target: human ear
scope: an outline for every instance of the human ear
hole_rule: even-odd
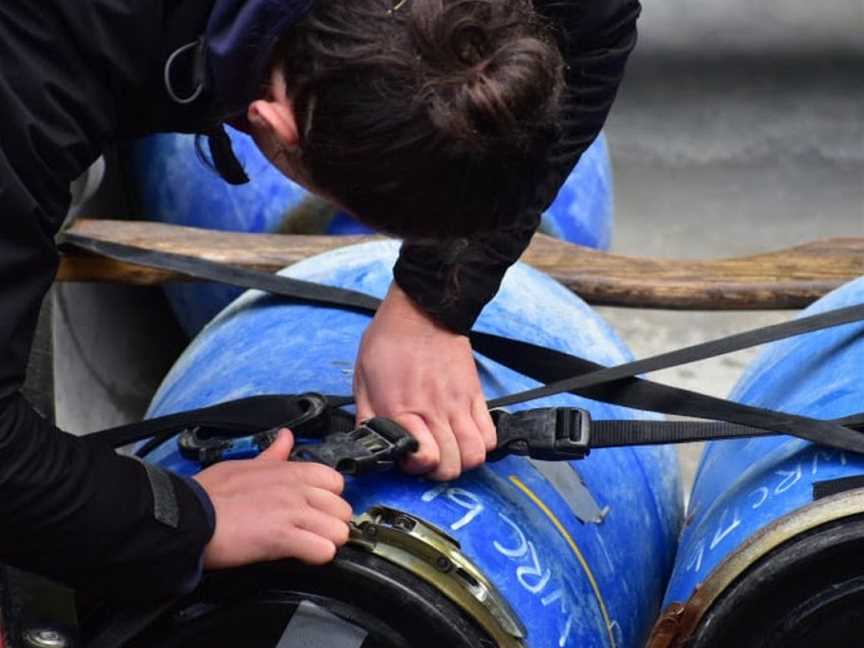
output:
[[[247,109],[247,120],[252,129],[275,136],[283,147],[289,150],[297,149],[299,145],[299,135],[292,103],[288,98],[284,96],[261,99],[252,102]]]

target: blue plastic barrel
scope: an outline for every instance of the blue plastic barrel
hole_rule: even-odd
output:
[[[248,184],[233,186],[223,181],[216,171],[207,165],[198,150],[195,136],[180,134],[157,134],[137,141],[129,147],[124,162],[131,194],[138,213],[145,218],[171,224],[225,231],[256,233],[272,233],[277,231],[288,213],[297,209],[308,195],[305,189],[287,179],[261,155],[251,138],[228,128],[236,152],[251,180]],[[213,283],[178,283],[166,286],[165,291],[180,324],[191,337],[195,334],[223,308],[242,293],[241,289]],[[201,142],[206,150],[206,139]]]
[[[681,515],[679,474],[674,451],[666,447],[595,450],[584,462],[542,463],[514,457],[480,468],[451,483],[442,484],[397,474],[355,478],[346,491],[357,515],[381,504],[439,528],[460,543],[462,552],[493,583],[528,633],[523,642],[514,645],[536,648],[572,647],[635,648],[641,645],[657,613],[671,565]],[[148,412],[152,417],[257,394],[317,392],[351,394],[353,361],[369,316],[330,308],[287,303],[250,291],[227,308],[196,338],[165,379]],[[631,357],[607,324],[575,295],[548,277],[520,263],[509,272],[499,295],[483,312],[478,329],[585,356],[599,363],[617,364]],[[396,242],[377,242],[340,249],[293,265],[283,274],[384,296],[398,249]],[[537,385],[531,380],[482,357],[477,359],[486,396],[495,397]],[[571,396],[557,396],[530,406],[573,405],[589,408],[596,418],[632,418],[632,411]],[[149,459],[186,475],[200,468],[179,455],[174,443],[159,450]]]
[[[307,191],[288,180],[261,155],[251,138],[228,128],[235,151],[247,170],[251,182],[240,186],[230,186],[204,163],[196,149],[195,136],[176,134],[157,135],[140,140],[130,147],[126,160],[130,189],[141,217],[168,223],[227,231],[273,234],[283,228],[287,218],[310,220]],[[555,202],[544,215],[541,228],[545,233],[574,243],[606,250],[611,240],[613,209],[612,173],[605,136],[601,135],[586,152],[561,190]],[[193,336],[224,307],[240,294],[238,289],[212,284],[171,284],[166,292],[180,323],[189,335]],[[317,217],[311,225],[333,235],[363,234],[372,231],[345,213],[338,213],[319,222]]]
[[[859,646],[864,592],[864,457],[818,446],[787,436],[708,443],[698,470],[676,564],[664,604],[667,613],[655,630],[652,648],[685,645],[696,647],[719,646],[837,647]],[[864,324],[851,324],[775,343],[765,350],[734,389],[732,400],[827,420],[864,412]],[[805,315],[864,302],[864,278],[836,290],[806,310]]]
[[[608,250],[611,242],[614,219],[613,173],[605,134],[601,133],[591,146],[583,154],[578,163],[560,190],[554,202],[543,215],[541,229],[544,233],[569,242],[602,250]]]

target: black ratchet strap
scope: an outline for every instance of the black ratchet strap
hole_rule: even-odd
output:
[[[117,448],[148,440],[134,453],[143,459],[171,438],[178,437],[178,449],[183,456],[205,467],[228,459],[254,455],[272,445],[280,428],[289,428],[298,440],[316,439],[318,443],[298,443],[292,453],[292,460],[323,463],[345,474],[358,475],[391,469],[397,461],[418,449],[418,443],[403,427],[388,419],[375,417],[355,427],[354,416],[340,408],[352,402],[351,398],[308,393],[299,395],[265,395],[230,401],[209,407],[168,415],[93,433],[83,437],[90,443],[102,444]]]
[[[418,442],[403,428],[392,420],[380,417],[367,420],[350,432],[336,432],[329,435],[319,444],[302,445],[291,454],[293,460],[316,462],[329,466],[343,474],[356,475],[392,470],[397,461],[416,451],[419,447]]]
[[[710,422],[633,420],[592,420],[589,411],[578,408],[559,407],[528,410],[512,413],[497,409],[492,412],[497,431],[498,447],[486,457],[488,461],[497,461],[509,455],[520,455],[546,461],[577,460],[585,458],[594,449],[616,447],[673,444],[769,436],[775,433],[757,428],[725,423]],[[864,431],[864,414],[833,421],[859,432]]]
[[[476,351],[518,372],[544,383],[542,387],[492,401],[489,408],[497,408],[565,392],[578,394],[591,399],[639,409],[723,422],[693,428],[695,437],[711,432],[713,438],[730,438],[742,435],[742,427],[795,436],[840,449],[864,453],[864,434],[838,421],[826,421],[746,405],[640,379],[639,374],[664,369],[819,330],[864,320],[864,303],[754,330],[613,367],[605,367],[568,354],[520,341],[475,331],[469,336]],[[381,300],[360,292],[333,287],[185,256],[103,241],[67,232],[61,242],[119,261],[176,272],[192,277],[258,290],[300,301],[374,313]],[[654,443],[650,430],[660,429],[651,425],[638,434],[641,444]],[[636,422],[622,422],[615,428],[623,433]],[[636,442],[635,435],[628,445]]]

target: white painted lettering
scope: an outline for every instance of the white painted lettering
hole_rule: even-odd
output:
[[[568,642],[569,638],[571,632],[574,619],[573,614],[569,614],[565,626],[560,634],[558,644],[559,648],[564,648]]]
[[[702,539],[697,542],[692,550],[691,549],[690,555],[686,564],[686,570],[689,571],[700,572],[704,556],[705,548],[705,540]]]
[[[787,491],[801,479],[802,475],[802,466],[799,462],[795,467],[795,469],[790,471],[784,470],[775,471],[776,475],[783,477],[780,483],[774,489],[775,494],[779,495]]]
[[[421,500],[427,503],[432,501],[436,499],[441,495],[447,490],[447,484],[443,484],[435,487],[426,492],[421,496]]]
[[[732,521],[727,526],[723,527],[724,524],[729,514],[730,509],[725,509],[721,515],[720,520],[720,526],[716,531],[711,543],[709,549],[713,550],[718,544],[741,524],[741,521],[736,506],[731,509],[732,515]]]
[[[479,497],[461,488],[449,488],[447,491],[447,498],[451,501],[464,508],[467,509],[467,513],[461,518],[451,525],[450,528],[455,531],[465,527],[471,523],[484,509],[483,504]]]
[[[533,544],[529,541],[528,546],[532,564],[528,566],[519,566],[516,571],[517,578],[522,586],[527,590],[533,594],[538,594],[546,587],[551,577],[551,571],[547,569],[544,570],[540,564],[538,555],[536,549]],[[527,579],[528,576],[539,577],[536,583],[530,584]]]
[[[752,510],[756,510],[762,506],[769,497],[770,491],[768,488],[763,486],[758,488],[754,490],[749,494],[752,496],[756,495],[756,501],[751,506]]]
[[[526,537],[520,527],[514,522],[502,513],[499,513],[499,517],[511,528],[518,539],[518,545],[514,548],[507,548],[496,540],[493,543],[494,548],[500,553],[505,556],[512,559],[519,559],[525,556],[528,551],[528,545]]]

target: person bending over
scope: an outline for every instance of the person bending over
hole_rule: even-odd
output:
[[[232,153],[224,124],[249,132],[266,156],[289,177],[375,227],[405,239],[388,295],[364,336],[354,370],[358,417],[391,416],[420,440],[420,450],[403,468],[445,481],[481,464],[496,442],[466,333],[529,241],[544,210],[605,121],[635,39],[636,0],[252,0],[5,0],[0,9],[0,444],[0,560],[121,601],[182,594],[197,586],[202,570],[291,557],[325,563],[347,539],[351,509],[341,497],[342,477],[324,466],[286,462],[293,442],[288,431],[257,460],[221,464],[188,480],[91,445],[48,424],[20,394],[40,304],[60,262],[54,241],[69,206],[69,185],[114,141],[161,131],[193,132],[208,137],[212,163],[228,182],[243,183],[246,174]],[[154,515],[155,496],[170,498],[175,516]]]

